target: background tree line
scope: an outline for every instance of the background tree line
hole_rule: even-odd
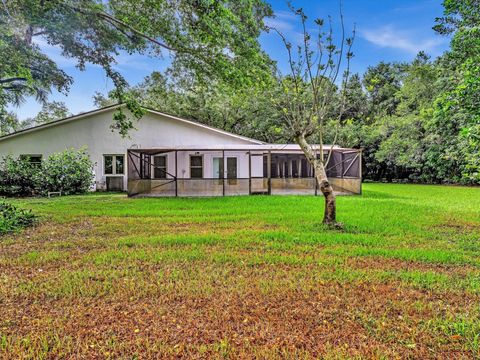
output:
[[[351,75],[343,90],[331,82],[323,85],[332,88],[338,98],[332,100],[330,106],[331,123],[325,136],[325,143],[335,143],[345,147],[362,148],[364,152],[365,177],[372,180],[405,181],[436,183],[457,183],[480,184],[480,33],[476,24],[480,23],[477,8],[464,6],[463,2],[449,2],[446,6],[446,18],[437,19],[438,25],[434,28],[441,34],[453,33],[451,49],[434,60],[421,51],[411,63],[389,63],[383,62],[368,68],[364,74]],[[275,82],[269,81],[239,90],[224,82],[203,82],[190,74],[172,69],[164,74],[154,72],[141,83],[129,89],[130,93],[140,100],[145,106],[181,116],[185,116],[204,123],[268,142],[293,142],[292,134],[284,131],[280,121],[281,111],[272,100],[282,95],[282,90],[277,88]],[[112,96],[106,98],[99,94],[95,98],[97,105],[107,105],[115,100]],[[345,94],[345,107],[338,121],[340,95]]]

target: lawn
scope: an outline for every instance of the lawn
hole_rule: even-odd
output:
[[[263,196],[192,199],[179,198],[131,199],[119,194],[96,194],[48,199],[14,200],[15,205],[31,209],[41,216],[41,223],[35,228],[0,238],[0,356],[6,359],[27,358],[85,358],[140,359],[185,357],[190,358],[217,358],[306,359],[320,357],[329,359],[358,358],[480,358],[480,188],[411,185],[365,184],[363,196],[338,197],[338,218],[346,225],[343,231],[322,228],[323,200],[319,197],[273,197]]]

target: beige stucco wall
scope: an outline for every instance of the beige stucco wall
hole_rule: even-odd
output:
[[[248,140],[232,136],[196,125],[187,123],[154,113],[147,113],[135,124],[136,130],[131,131],[128,138],[123,138],[116,132],[112,132],[111,127],[114,108],[105,111],[94,113],[80,119],[60,123],[33,131],[22,133],[13,137],[0,139],[0,157],[10,154],[17,156],[23,154],[40,154],[46,157],[52,153],[62,151],[68,148],[78,149],[86,146],[91,158],[95,163],[94,169],[97,188],[103,188],[105,183],[103,154],[125,154],[125,168],[127,164],[127,149],[132,147],[145,148],[176,146],[223,145],[250,144]],[[233,155],[239,157],[239,177],[248,176],[248,159],[245,152]],[[186,152],[179,156],[179,177],[182,173],[189,177],[188,156]],[[211,177],[211,155],[207,155],[205,161],[204,177]],[[168,160],[169,173],[174,170],[174,155],[170,154]],[[124,183],[125,190],[127,179],[125,170]]]
[[[357,194],[361,194],[362,190],[362,186],[361,179],[357,178],[330,178],[329,180],[331,184],[335,191],[342,193],[349,194],[347,193]]]

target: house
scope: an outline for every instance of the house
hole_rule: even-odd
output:
[[[128,191],[129,196],[211,196],[253,194],[317,194],[318,190],[313,171],[297,144],[269,144],[147,108],[145,114],[137,123],[126,139],[111,129],[113,112],[123,105],[114,105],[52,122],[0,137],[0,155],[27,156],[33,161],[39,161],[53,153],[72,148],[86,148],[94,164],[96,190]],[[361,155],[359,150],[342,148],[335,146],[324,146],[324,152],[332,151],[327,173],[335,190],[344,193],[361,193]]]

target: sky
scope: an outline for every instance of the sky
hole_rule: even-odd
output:
[[[373,66],[381,61],[411,61],[419,51],[423,50],[433,57],[440,55],[449,47],[449,39],[436,34],[432,29],[436,17],[442,16],[443,9],[440,0],[343,0],[344,25],[348,36],[356,27],[356,35],[353,48],[354,56],[351,62],[351,71],[362,74],[369,66]],[[47,55],[75,80],[67,96],[53,91],[49,100],[64,101],[71,113],[75,114],[94,109],[92,98],[95,92],[106,93],[113,87],[100,67],[90,65],[82,72],[75,68],[76,60],[63,57],[58,49],[40,41],[39,44]],[[116,67],[132,86],[139,82],[153,71],[164,71],[171,62],[167,54],[163,59],[136,55],[121,54],[118,58]],[[286,35],[293,44],[300,39],[299,21],[288,9],[287,2],[283,0],[266,0],[271,4],[276,16],[266,21],[268,25],[273,26]],[[297,8],[301,7],[310,19],[332,17],[334,30],[338,35],[339,17],[339,0],[293,0],[293,5]],[[285,49],[275,33],[263,33],[260,38],[261,47],[277,62],[282,73],[288,73]],[[34,99],[29,99],[19,107],[11,108],[22,119],[34,116],[42,108]]]

